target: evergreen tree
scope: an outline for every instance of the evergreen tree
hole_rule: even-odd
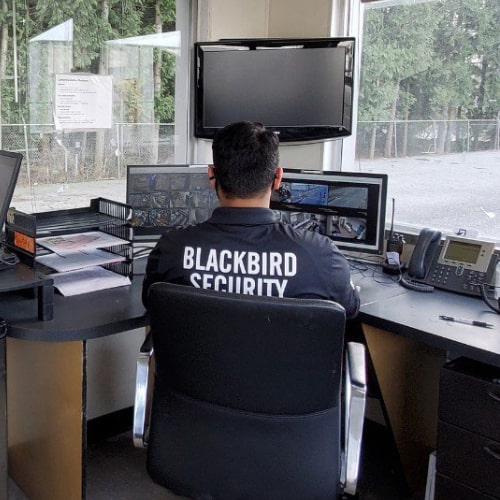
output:
[[[359,103],[359,117],[361,121],[386,121],[391,124],[394,119],[438,120],[438,130],[432,130],[431,134],[437,134],[436,152],[450,151],[451,140],[460,138],[460,130],[447,125],[457,118],[493,118],[497,117],[500,98],[500,56],[498,30],[500,19],[500,8],[497,0],[441,0],[428,3],[367,10],[363,40],[361,93]],[[385,130],[384,156],[392,156],[392,130],[390,125]],[[373,125],[370,140],[369,156],[374,157],[376,129]],[[475,145],[484,130],[477,127]],[[403,154],[407,150],[403,140]]]
[[[431,41],[429,33],[433,23],[432,10],[428,3],[408,6],[394,7],[368,10],[365,20],[362,61],[361,60],[362,76],[360,102],[360,120],[383,120],[389,123],[385,135],[384,156],[391,156],[393,144],[393,122],[397,119],[398,103],[401,99],[400,111],[406,114],[413,101],[407,90],[406,81],[425,70],[431,63]],[[376,132],[376,124],[372,129],[370,141],[370,158],[374,155]]]

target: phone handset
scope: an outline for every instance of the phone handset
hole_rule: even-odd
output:
[[[400,283],[403,287],[422,292],[433,292],[434,287],[414,280],[423,280],[427,276],[430,267],[441,241],[442,232],[427,228],[423,228],[420,232],[408,266],[408,274],[409,278],[402,277]]]

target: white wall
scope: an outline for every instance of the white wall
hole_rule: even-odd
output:
[[[269,0],[269,29],[268,36],[273,37],[321,37],[330,36],[330,30],[332,14],[332,0]]]
[[[269,4],[270,0],[198,0],[198,41],[213,41],[223,38],[240,38],[263,37],[268,36],[268,18]]]
[[[145,329],[138,329],[117,334],[89,340],[87,342],[87,419],[92,419],[134,405],[136,369],[136,364],[140,347],[145,337]],[[141,279],[139,275],[133,279]]]

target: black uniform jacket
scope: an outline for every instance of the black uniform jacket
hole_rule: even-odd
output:
[[[200,224],[170,231],[163,235],[149,256],[143,287],[143,302],[147,306],[147,291],[152,283],[160,281],[190,285],[196,287],[236,293],[275,296],[330,299],[342,305],[348,318],[354,317],[359,309],[359,296],[351,282],[348,262],[330,239],[317,233],[293,228],[280,222],[278,216],[269,208],[236,208],[220,207],[215,209],[210,219]]]

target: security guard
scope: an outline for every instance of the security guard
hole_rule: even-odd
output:
[[[227,126],[216,134],[213,143],[213,166],[207,167],[211,185],[216,191],[220,204],[207,221],[196,225],[170,231],[162,236],[148,258],[143,289],[143,301],[147,306],[147,291],[152,283],[162,281],[184,284],[200,288],[213,289],[233,293],[273,296],[329,299],[339,303],[345,308],[348,319],[354,317],[359,310],[360,296],[350,280],[349,266],[345,258],[330,239],[315,232],[296,229],[280,222],[279,218],[269,207],[271,192],[279,188],[283,172],[279,166],[278,137],[258,123],[238,122]]]

